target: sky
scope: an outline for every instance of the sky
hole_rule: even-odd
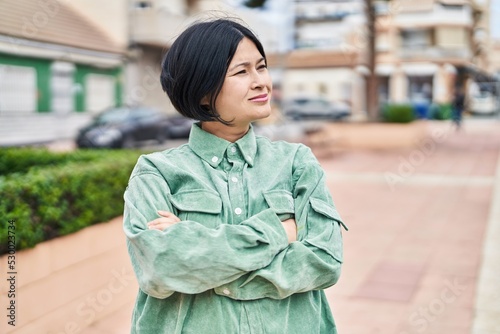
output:
[[[490,24],[491,34],[492,37],[498,40],[500,40],[500,22],[498,22],[498,18],[500,17],[500,0],[491,0]]]

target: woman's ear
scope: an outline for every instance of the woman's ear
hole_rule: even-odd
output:
[[[210,100],[208,96],[206,96],[201,99],[200,104],[201,105],[203,109],[208,110],[206,111],[210,110]]]

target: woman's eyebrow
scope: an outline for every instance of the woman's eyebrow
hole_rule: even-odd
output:
[[[227,70],[230,71],[231,71],[241,66],[246,67],[252,64],[249,62],[243,62],[238,64],[237,64]],[[263,57],[259,59],[256,63],[257,64],[258,64],[265,60],[265,58]]]

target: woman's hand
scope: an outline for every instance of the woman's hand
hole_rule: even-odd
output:
[[[158,213],[161,217],[154,220],[148,223],[147,225],[149,229],[155,229],[161,231],[162,231],[178,222],[180,222],[180,219],[172,213],[171,212],[159,210]]]
[[[296,223],[294,218],[290,218],[282,222],[282,224],[287,234],[289,244],[290,243],[297,241],[297,230]]]

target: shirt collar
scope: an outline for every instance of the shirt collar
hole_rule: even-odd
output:
[[[196,123],[192,125],[189,137],[189,146],[199,157],[215,168],[219,165],[227,149],[232,143],[224,139],[220,138],[201,129],[200,123]],[[242,154],[246,162],[251,166],[253,166],[257,148],[255,135],[251,124],[249,131],[241,138],[235,142]]]
[[[252,125],[250,125],[249,131],[241,138],[235,143],[238,147],[248,165],[252,167],[254,164],[256,154],[257,150],[257,146],[255,134]]]

